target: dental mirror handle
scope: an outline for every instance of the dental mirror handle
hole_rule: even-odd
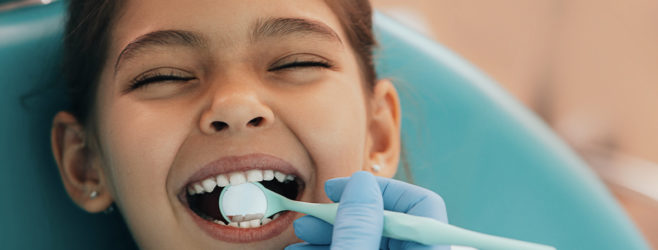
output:
[[[554,247],[512,239],[489,235],[461,228],[429,218],[417,216],[391,211],[384,211],[384,227],[382,235],[386,237],[400,240],[411,241],[427,245],[458,245],[474,247],[480,249],[517,249],[540,250],[554,250]],[[283,204],[287,210],[291,210],[307,214],[321,219],[333,225],[337,214],[338,203],[323,204],[302,202],[289,200]]]

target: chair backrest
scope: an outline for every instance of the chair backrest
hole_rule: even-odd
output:
[[[66,3],[59,1],[48,5],[27,7],[0,13],[0,113],[4,117],[0,121],[0,192],[4,198],[0,206],[0,249],[89,249],[89,246],[101,246],[110,249],[127,249],[136,248],[120,216],[116,213],[107,216],[102,214],[94,215],[87,214],[73,204],[65,192],[52,156],[49,139],[52,119],[55,112],[66,107],[66,92],[61,87],[60,67],[59,63],[62,44],[63,23],[65,19]]]
[[[410,176],[400,169],[398,176],[434,190],[445,199],[451,224],[487,233],[553,245],[561,249],[649,249],[645,242],[602,184],[573,152],[567,147],[538,119],[473,67],[443,47],[411,31],[382,15],[376,14],[375,23],[381,49],[377,53],[378,73],[399,83],[402,92],[404,145],[411,168]],[[135,247],[119,214],[103,215],[89,215],[74,206],[64,192],[50,153],[49,132],[52,117],[56,111],[66,107],[65,92],[61,87],[59,64],[66,3],[59,1],[48,5],[18,9],[0,13],[0,112],[4,118],[0,123],[0,191],[5,199],[0,207],[0,249],[87,249],[90,245],[112,249],[127,249]]]

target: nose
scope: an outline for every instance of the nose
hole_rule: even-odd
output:
[[[272,110],[258,98],[258,94],[251,90],[243,88],[244,89],[230,89],[217,90],[212,100],[210,107],[203,111],[200,121],[200,128],[203,133],[207,134],[211,134],[235,132],[244,132],[253,131],[269,127],[274,121],[274,116]]]

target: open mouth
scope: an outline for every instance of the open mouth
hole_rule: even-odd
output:
[[[201,181],[191,183],[187,185],[187,190],[186,194],[187,204],[192,211],[202,219],[221,225],[243,228],[256,228],[267,224],[273,220],[277,219],[282,212],[266,218],[254,218],[237,222],[229,222],[224,219],[218,201],[223,188],[229,185],[238,185],[247,182],[258,182],[267,188],[290,199],[297,199],[300,197],[304,187],[303,181],[295,175],[289,174],[274,170],[267,170],[253,169],[245,171],[238,171],[227,174],[221,174],[209,177]]]

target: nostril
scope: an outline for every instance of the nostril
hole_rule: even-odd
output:
[[[262,122],[264,118],[262,117],[259,117],[255,118],[249,121],[247,125],[250,126],[256,127],[260,125]]]
[[[215,121],[210,124],[214,127],[214,128],[216,131],[220,131],[230,126],[227,123],[219,121]]]

